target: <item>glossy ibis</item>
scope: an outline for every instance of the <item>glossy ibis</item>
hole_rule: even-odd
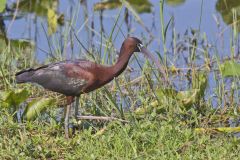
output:
[[[50,64],[34,69],[29,69],[21,71],[16,74],[16,83],[24,83],[29,82],[36,83],[40,85],[49,90],[56,92],[61,93],[67,96],[67,105],[65,119],[65,135],[68,139],[68,123],[70,108],[70,104],[74,101],[74,97],[79,97],[81,94],[90,92],[104,85],[109,82],[122,73],[127,66],[129,60],[131,56],[134,52],[141,52],[148,57],[154,61],[162,73],[165,80],[165,73],[159,62],[149,53],[140,40],[134,37],[128,37],[123,43],[121,47],[119,57],[117,61],[114,65],[110,66],[106,66],[94,63],[94,62],[79,59],[75,60],[67,60],[55,63]],[[75,115],[78,108],[75,108]]]

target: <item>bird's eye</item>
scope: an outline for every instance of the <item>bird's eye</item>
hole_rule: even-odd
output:
[[[143,44],[139,43],[138,42],[137,46],[140,51],[142,50]]]

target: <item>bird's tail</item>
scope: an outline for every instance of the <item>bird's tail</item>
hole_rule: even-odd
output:
[[[22,83],[31,82],[32,76],[34,73],[34,69],[26,69],[28,70],[23,70],[15,74],[16,78],[16,83]]]

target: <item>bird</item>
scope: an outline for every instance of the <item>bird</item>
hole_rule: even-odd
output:
[[[74,101],[74,97],[77,97],[77,101],[79,102],[79,98],[81,94],[88,93],[97,89],[103,86],[111,81],[116,77],[120,75],[126,68],[128,64],[130,57],[136,52],[142,52],[146,56],[156,63],[156,64],[166,81],[166,77],[165,70],[161,66],[158,60],[152,56],[150,52],[145,48],[143,44],[138,38],[134,37],[127,37],[123,42],[120,51],[119,56],[115,64],[111,66],[103,65],[90,61],[81,59],[70,60],[66,60],[54,63],[49,64],[36,68],[32,68],[23,70],[16,73],[16,83],[35,83],[40,85],[46,89],[51,91],[60,93],[66,96],[67,100],[67,106],[65,109],[65,118],[64,123],[65,133],[65,137],[69,138],[68,124],[69,118],[69,114],[71,105]],[[78,104],[75,109],[75,115],[78,109]]]

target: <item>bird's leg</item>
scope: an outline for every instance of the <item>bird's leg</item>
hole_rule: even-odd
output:
[[[71,107],[71,103],[72,103],[74,98],[70,96],[67,96],[67,104],[65,118],[64,127],[65,125],[65,138],[67,138],[68,140],[69,136],[69,116]]]
[[[75,102],[76,100],[75,105],[75,119],[77,119],[79,108],[79,104],[80,96],[77,96]]]
[[[71,106],[71,104],[68,104],[66,110],[65,121],[64,126],[65,124],[65,138],[67,138],[68,140],[69,136],[69,127],[68,129],[69,122],[69,114]]]

